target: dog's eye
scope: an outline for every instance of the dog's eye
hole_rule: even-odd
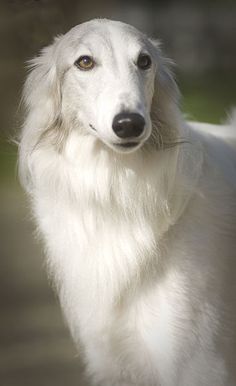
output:
[[[94,67],[95,63],[93,59],[89,56],[81,56],[74,62],[75,66],[82,70],[90,70]]]
[[[149,55],[145,54],[140,54],[137,61],[137,65],[140,69],[145,70],[149,69],[151,67],[152,63],[151,57]]]

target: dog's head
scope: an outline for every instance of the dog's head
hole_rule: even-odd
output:
[[[26,126],[33,126],[31,135],[38,141],[47,135],[54,135],[55,143],[61,143],[70,130],[76,130],[83,135],[89,135],[118,152],[131,152],[136,150],[146,143],[154,143],[160,146],[171,144],[176,137],[175,128],[178,114],[177,103],[178,91],[165,59],[163,59],[158,43],[151,40],[133,27],[123,23],[105,20],[94,20],[75,27],[66,34],[56,39],[52,45],[44,49],[39,57],[31,61],[32,70],[27,80],[24,93],[24,99],[29,112],[26,122]]]

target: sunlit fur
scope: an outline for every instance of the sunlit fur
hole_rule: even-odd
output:
[[[160,47],[131,26],[107,20],[94,20],[76,27],[57,39],[30,63],[31,71],[26,82],[23,97],[26,110],[19,151],[19,164],[21,181],[30,196],[37,226],[44,239],[49,272],[55,283],[69,328],[86,365],[87,373],[93,385],[114,386],[232,386],[236,384],[236,347],[235,202],[235,136],[233,125],[218,127],[205,124],[190,124],[185,122],[178,107],[178,90],[170,71],[168,61],[162,57]],[[145,116],[146,126],[138,148],[120,151],[113,143],[119,141],[112,129],[112,118],[123,110],[136,112]],[[81,54],[95,56],[96,66],[90,71],[81,71],[73,64]],[[135,63],[139,51],[149,52],[152,59],[152,68],[142,72]]]

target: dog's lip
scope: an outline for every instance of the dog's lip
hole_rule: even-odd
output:
[[[131,141],[133,142],[116,143],[113,143],[114,146],[117,146],[125,148],[130,148],[138,146],[140,143],[141,142],[137,142]]]

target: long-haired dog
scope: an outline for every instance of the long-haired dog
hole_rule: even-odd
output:
[[[39,229],[45,241],[49,272],[54,279],[64,313],[74,340],[83,353],[88,373],[96,386],[232,386],[236,384],[236,277],[235,273],[236,247],[235,235],[236,223],[235,191],[236,183],[236,160],[233,142],[235,138],[232,125],[219,127],[205,124],[190,124],[185,122],[178,106],[178,89],[168,68],[168,61],[162,57],[159,45],[129,25],[107,20],[94,20],[75,27],[57,39],[31,62],[31,70],[24,88],[24,101],[26,108],[26,117],[21,137],[19,163],[21,181],[31,197],[33,211]]]

